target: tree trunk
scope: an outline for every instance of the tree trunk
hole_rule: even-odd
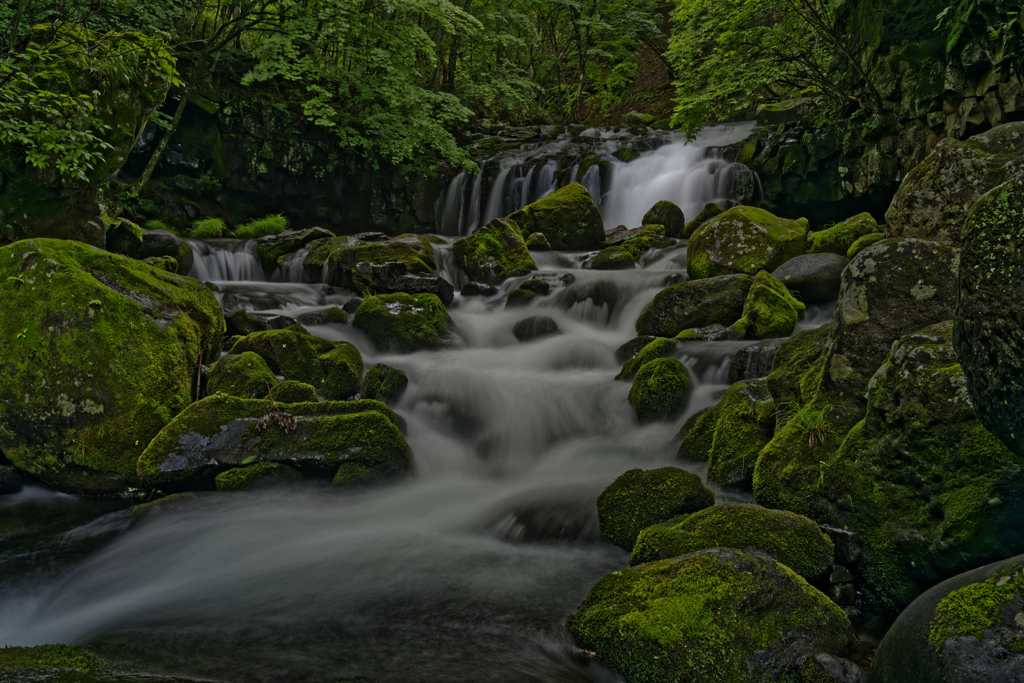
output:
[[[132,188],[135,192],[139,193],[149,180],[159,162],[160,158],[182,117],[188,101],[188,88],[185,86],[169,128],[165,131],[144,170]]]

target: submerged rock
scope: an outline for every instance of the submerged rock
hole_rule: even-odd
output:
[[[789,260],[773,271],[772,275],[780,281],[788,288],[797,293],[805,304],[829,302],[838,298],[843,271],[849,263],[847,259],[837,254],[828,253],[801,255]]]
[[[451,248],[460,266],[472,280],[496,285],[511,277],[524,276],[537,268],[518,226],[508,219],[497,218],[468,236],[455,241]]]
[[[563,187],[507,217],[515,223],[527,234],[539,232],[545,235],[552,249],[559,250],[593,250],[599,248],[605,236],[602,217],[589,192],[578,182]]]
[[[753,282],[751,277],[744,275],[724,275],[717,277],[683,282],[666,288],[657,294],[652,302],[637,319],[636,328],[638,334],[666,337],[672,337],[689,328],[698,328],[713,324],[730,325],[742,316],[745,300]]]
[[[693,280],[731,274],[755,275],[759,270],[772,271],[791,258],[805,253],[807,246],[807,227],[801,222],[777,217],[764,210],[747,206],[737,206],[708,221],[694,232],[689,240],[687,252],[687,266],[689,277]]]
[[[520,342],[524,342],[559,334],[562,333],[555,320],[547,316],[531,316],[516,323],[513,327],[513,333]]]
[[[360,305],[355,315],[353,325],[367,334],[378,349],[408,353],[421,349],[438,348],[448,341],[454,329],[454,323],[440,300],[432,294],[411,294],[397,293],[366,297]]]
[[[659,358],[646,362],[636,373],[629,394],[629,401],[633,406],[637,419],[643,422],[669,418],[678,414],[684,409],[691,393],[692,387],[688,372],[681,362],[673,358]]]

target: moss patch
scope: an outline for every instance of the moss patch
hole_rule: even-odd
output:
[[[1024,603],[1024,573],[1020,566],[1014,566],[983,582],[971,584],[952,592],[940,601],[936,608],[934,617],[929,626],[929,642],[941,656],[945,641],[958,637],[966,636],[984,640],[987,632],[1006,625],[1008,614],[1019,614]],[[1010,628],[1021,629],[1021,623],[1016,623]]]
[[[86,672],[97,672],[105,667],[104,661],[80,645],[69,646],[58,644],[50,644],[31,647],[0,647],[0,672],[15,672],[25,669],[38,668],[72,670]]]
[[[261,398],[267,396],[271,388],[277,384],[277,379],[262,357],[250,350],[237,355],[230,354],[224,356],[211,367],[208,373],[207,392],[212,394],[222,393],[243,398]]]
[[[708,479],[720,485],[751,489],[754,468],[761,449],[773,438],[775,427],[775,405],[768,390],[767,381],[762,378],[735,383],[726,391],[715,410],[716,416],[713,439],[708,455]]]
[[[353,325],[365,332],[378,349],[406,352],[439,347],[447,341],[454,328],[454,323],[438,297],[429,293],[417,294],[396,293],[365,297],[356,312]]]
[[[508,218],[519,226],[526,235],[539,232],[545,235],[552,248],[558,250],[593,250],[599,248],[605,236],[602,216],[589,193],[580,183],[572,183],[512,214]]]
[[[803,303],[794,298],[789,289],[776,278],[766,271],[759,271],[755,276],[744,304],[742,317],[731,326],[730,330],[738,336],[754,339],[785,337],[791,335],[798,321],[803,318],[806,307]]]
[[[628,396],[637,417],[642,423],[673,416],[685,409],[692,387],[688,372],[680,361],[670,358],[660,358],[649,361],[638,370]]]
[[[825,230],[814,232],[808,239],[808,253],[834,253],[845,257],[857,240],[871,234],[879,232],[878,226],[871,214],[865,212],[841,222]]]
[[[217,475],[215,479],[216,490],[223,491],[237,490],[271,485],[275,483],[301,480],[301,474],[296,470],[284,464],[271,462],[262,462],[253,465],[231,469]]]
[[[455,241],[451,248],[458,260],[459,264],[472,280],[496,285],[510,277],[526,275],[537,268],[517,224],[507,219],[497,218],[467,237]]]
[[[363,392],[364,398],[378,400],[390,404],[394,404],[405,390],[409,381],[407,376],[401,370],[382,364],[376,364],[368,370],[364,379],[364,388]]]
[[[281,330],[269,330],[248,335],[235,343],[231,350],[232,354],[254,353],[263,359],[273,374],[312,385],[320,396],[327,400],[345,400],[357,394],[361,387],[363,364],[361,355],[354,345],[347,342],[333,342],[313,336],[300,326],[295,325]]]

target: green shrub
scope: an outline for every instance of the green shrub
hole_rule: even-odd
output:
[[[145,230],[162,230],[174,233],[178,232],[173,228],[169,226],[165,223],[156,219],[148,221],[145,225]]]
[[[236,229],[236,235],[241,238],[250,239],[271,235],[276,235],[288,229],[288,220],[282,215],[278,214],[252,220]]]
[[[218,218],[207,218],[199,220],[193,222],[189,234],[190,237],[201,239],[206,238],[215,238],[223,236],[226,229],[224,222]]]

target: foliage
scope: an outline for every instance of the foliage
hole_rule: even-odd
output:
[[[278,214],[250,221],[237,228],[235,232],[237,237],[245,239],[253,239],[265,236],[278,234],[288,229],[288,219],[282,215]]]
[[[959,0],[945,7],[937,16],[936,31],[946,31],[946,51],[951,54],[964,37],[981,49],[982,53],[994,68],[1006,61],[1020,79],[1024,81],[1024,22],[1020,10],[1020,4],[1004,0],[984,2],[977,0]]]
[[[194,221],[189,232],[189,236],[197,239],[210,238],[217,238],[223,236],[226,229],[224,222],[218,218],[207,218]]]

